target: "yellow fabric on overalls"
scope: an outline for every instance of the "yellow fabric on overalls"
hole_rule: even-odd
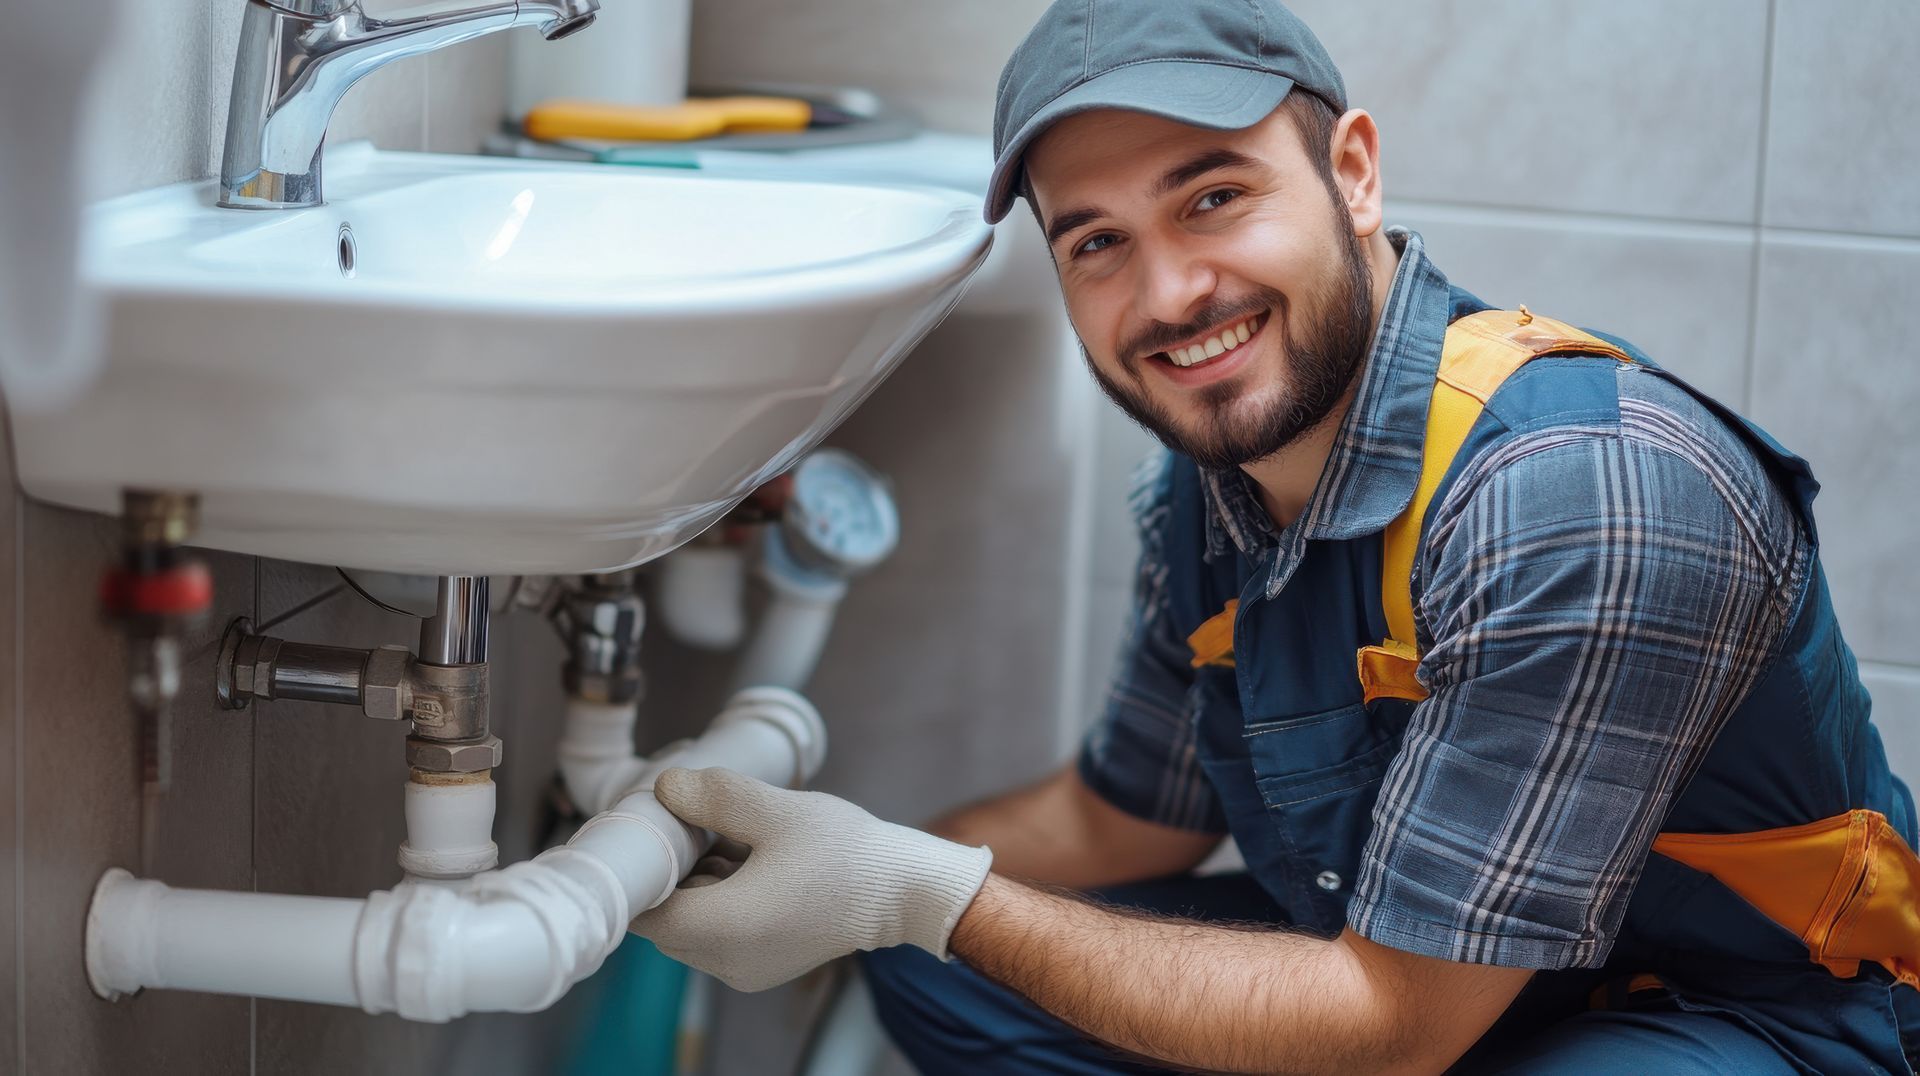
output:
[[[1881,813],[1869,810],[1858,810],[1794,827],[1739,834],[1659,834],[1652,850],[1716,878],[1775,922],[1799,936],[1813,960],[1843,978],[1857,975],[1861,961],[1878,962],[1904,984],[1920,989],[1920,860]],[[1488,399],[1506,378],[1531,359],[1550,353],[1591,355],[1632,362],[1622,349],[1563,323],[1531,314],[1523,307],[1518,311],[1486,311],[1456,320],[1447,331],[1428,418],[1421,477],[1410,506],[1384,530],[1382,601],[1390,637],[1357,653],[1357,667],[1364,698],[1426,699],[1428,692],[1416,675],[1421,656],[1415,628],[1411,581],[1424,520],[1432,499]],[[1223,613],[1228,634],[1227,659],[1218,658],[1218,625],[1202,625],[1214,663],[1231,664],[1232,608]]]

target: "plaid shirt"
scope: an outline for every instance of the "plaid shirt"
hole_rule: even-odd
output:
[[[1382,785],[1347,918],[1352,929],[1384,945],[1450,960],[1543,968],[1603,963],[1661,821],[1780,640],[1804,585],[1812,550],[1790,507],[1744,442],[1683,390],[1642,367],[1621,365],[1617,416],[1583,415],[1496,441],[1462,470],[1430,518],[1416,572],[1417,612],[1429,699],[1418,705]],[[1277,533],[1240,470],[1206,473],[1209,557],[1234,554],[1265,570],[1267,595],[1280,593],[1312,541],[1356,539],[1379,532],[1406,507],[1419,475],[1425,417],[1444,336],[1449,288],[1414,233],[1392,231],[1402,256],[1357,394],[1302,518]],[[1221,833],[1226,819],[1195,754],[1196,703],[1188,649],[1169,612],[1162,532],[1168,522],[1167,455],[1157,454],[1138,473],[1132,502],[1142,541],[1133,623],[1107,709],[1085,740],[1079,771],[1093,790],[1128,813],[1170,826]]]

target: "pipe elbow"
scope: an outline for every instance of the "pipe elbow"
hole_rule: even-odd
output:
[[[619,943],[626,921],[626,898],[612,870],[588,858],[558,848],[533,860],[477,876],[463,888],[410,884],[370,895],[356,936],[355,975],[362,1008],[371,1013],[393,1012],[411,1020],[442,1023],[476,1011],[541,1012],[558,1001],[574,984],[592,974]]]

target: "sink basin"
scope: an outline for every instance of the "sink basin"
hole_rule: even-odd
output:
[[[487,574],[597,571],[642,563],[690,538],[821,440],[956,303],[991,242],[974,199],[961,192],[376,151],[362,144],[328,154],[329,205],[270,213],[216,209],[212,183],[177,185],[101,203],[90,212],[84,274],[104,300],[109,337],[101,376],[77,402],[53,413],[15,412],[13,424],[20,479],[30,496],[74,507],[113,512],[125,485],[197,490],[203,499],[199,544],[251,554],[388,571]]]

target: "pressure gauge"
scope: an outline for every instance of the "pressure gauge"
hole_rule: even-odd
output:
[[[897,509],[884,477],[851,454],[837,449],[820,449],[811,454],[794,469],[792,490],[781,520],[781,532],[788,551],[805,567],[843,578],[869,568],[884,560],[898,545],[899,522]]]

